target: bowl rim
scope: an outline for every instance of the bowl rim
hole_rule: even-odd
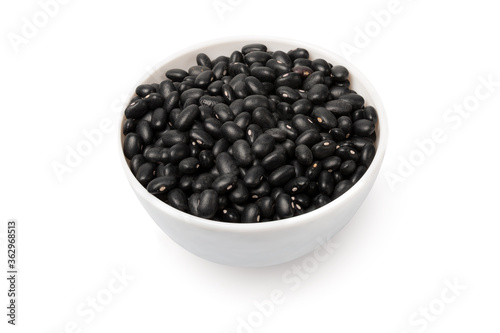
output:
[[[239,43],[241,46],[252,43],[272,44],[277,43],[287,44],[291,47],[299,47],[307,49],[311,54],[323,54],[328,55],[327,61],[345,66],[349,71],[351,77],[361,84],[371,97],[371,103],[377,111],[378,117],[378,132],[376,153],[372,162],[361,179],[342,195],[326,205],[304,214],[280,220],[252,223],[243,223],[216,221],[198,217],[182,211],[168,205],[148,192],[137,180],[131,171],[123,153],[123,140],[122,125],[125,119],[123,112],[120,112],[118,129],[119,151],[119,158],[124,169],[126,177],[136,194],[160,211],[169,216],[178,215],[178,219],[200,228],[218,231],[244,232],[248,233],[284,229],[309,223],[322,215],[328,210],[334,211],[362,193],[365,186],[370,186],[370,182],[375,181],[384,157],[388,141],[388,123],[385,108],[379,95],[371,83],[359,69],[349,61],[335,52],[300,40],[288,38],[252,35],[244,35],[213,39],[187,47],[171,54],[153,67],[158,69],[170,62],[189,53],[200,52],[207,48],[211,48],[218,45]],[[122,111],[128,105],[131,97],[135,95],[135,87],[148,81],[155,75],[147,72],[131,90],[122,104]]]

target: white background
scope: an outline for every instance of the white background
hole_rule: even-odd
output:
[[[9,218],[19,219],[18,327],[6,325],[7,281],[0,282],[1,332],[213,332],[222,333],[237,332],[242,320],[254,323],[240,332],[496,332],[500,330],[499,212],[499,152],[500,60],[498,12],[491,1],[401,1],[382,27],[372,15],[388,9],[390,1],[304,1],[220,0],[227,8],[220,16],[213,1],[69,1],[59,6],[47,23],[14,48],[8,37],[23,36],[23,26],[43,11],[39,1],[3,1],[0,7],[1,37],[0,88],[2,100],[0,125],[1,263],[2,271],[6,271],[6,223]],[[53,168],[54,162],[64,163],[68,151],[86,139],[83,132],[98,129],[101,121],[111,120],[115,131],[118,120],[117,101],[131,90],[147,70],[179,50],[218,37],[253,34],[279,36],[307,41],[348,57],[370,80],[384,100],[390,124],[389,146],[380,176],[361,209],[334,241],[339,248],[295,284],[282,279],[295,266],[300,267],[307,257],[274,267],[256,269],[227,267],[202,260],[182,249],[161,232],[136,199],[119,165],[116,133],[108,133],[79,164],[59,180]],[[266,303],[274,289],[283,292],[282,300],[261,323],[255,303]],[[446,136],[423,158],[415,141],[429,140],[436,128]],[[115,273],[124,271],[131,279],[109,299],[104,298]],[[94,312],[86,303],[97,296],[109,302]],[[465,104],[470,110],[460,116],[446,110]],[[419,164],[405,171],[401,161],[411,159]],[[425,319],[417,313],[431,306],[431,317]],[[371,28],[368,40],[361,40],[360,31]],[[460,292],[447,290],[449,283],[460,285]],[[490,92],[480,78],[494,82]],[[349,43],[357,53],[343,52]],[[481,100],[474,97],[477,89],[483,94]],[[386,178],[400,176],[392,185]]]

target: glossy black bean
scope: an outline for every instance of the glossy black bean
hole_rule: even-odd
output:
[[[242,47],[241,52],[244,55],[251,52],[256,51],[268,52],[267,51],[267,46],[263,44],[259,43],[250,43],[252,44],[247,44]]]
[[[186,194],[182,190],[178,188],[175,188],[168,192],[167,197],[167,203],[171,206],[179,210],[186,212],[188,209],[188,200]]]
[[[200,193],[193,193],[188,199],[188,209],[191,214],[199,217],[198,208],[200,201]]]
[[[143,187],[147,187],[148,183],[153,179],[155,178],[156,174],[156,163],[146,162],[139,166],[135,175],[136,178]]]
[[[352,128],[352,121],[350,117],[346,116],[342,116],[337,119],[338,123],[338,128],[339,128],[346,134],[346,138],[348,138],[350,136]]]
[[[243,167],[248,166],[253,162],[254,157],[253,157],[251,148],[247,141],[243,139],[238,139],[240,140],[235,141],[232,146],[232,154],[238,165]]]
[[[300,94],[295,89],[285,86],[281,86],[276,89],[276,94],[284,101],[288,103],[293,103],[301,98]]]
[[[229,63],[229,57],[227,56],[222,55],[212,60],[212,64],[215,66],[217,64],[221,62]]]
[[[144,97],[151,93],[155,93],[157,90],[150,84],[144,84],[137,86],[137,87],[135,91],[136,94],[141,97]]]
[[[270,171],[274,170],[285,163],[286,163],[286,157],[284,151],[285,150],[275,149],[270,153],[263,158],[261,162],[262,166],[268,171]]]
[[[182,82],[186,82],[193,83],[193,86],[197,75],[203,71],[204,70],[199,67],[201,66],[191,66],[188,71],[189,75],[184,78]]]
[[[337,119],[334,114],[323,107],[319,107],[313,110],[312,114],[313,118],[318,125],[320,127],[326,130],[330,130],[338,125]]]
[[[127,135],[127,134],[135,131],[136,121],[135,119],[126,119],[123,124],[122,127],[122,131],[123,135]]]
[[[353,183],[349,180],[343,180],[336,184],[335,188],[333,192],[333,199],[336,199],[349,190],[353,185]]]
[[[317,180],[318,188],[321,194],[324,194],[329,196],[333,193],[335,185],[334,178],[333,174],[327,171],[328,170],[324,170],[320,172],[320,173]]]
[[[340,148],[336,149],[335,154],[344,160],[354,160],[356,163],[359,159],[359,154],[354,148],[348,147],[338,147]]]
[[[359,165],[349,178],[350,181],[354,184],[358,182],[366,172],[368,168],[362,165]]]
[[[329,133],[334,141],[339,141],[344,140],[346,139],[346,135],[343,131],[343,130],[337,127],[336,128],[332,128],[329,132]]]
[[[287,136],[287,133],[283,130],[275,127],[273,128],[268,129],[264,132],[270,135],[274,138],[275,142],[279,142],[280,143],[286,140]]]
[[[197,209],[199,218],[200,217],[209,219],[214,217],[217,211],[218,207],[218,195],[216,191],[212,189],[207,189],[200,193],[199,203]]]
[[[303,80],[302,87],[303,90],[307,91],[314,87],[315,85],[320,84],[324,84],[325,75],[323,72],[319,71],[315,71],[309,75]]]
[[[299,205],[303,208],[306,208],[310,206],[311,202],[311,197],[305,193],[297,193],[290,196],[293,202],[297,205]]]
[[[244,223],[251,223],[260,222],[261,217],[260,216],[260,211],[259,206],[255,203],[251,203],[246,205],[242,213],[241,214],[241,222]]]
[[[228,67],[228,74],[231,76],[235,76],[239,74],[251,75],[250,74],[250,70],[247,64],[238,62],[233,62],[235,63],[230,63]]]
[[[291,121],[285,121],[281,120],[277,122],[277,128],[278,128],[283,131],[286,135],[286,138],[291,140],[294,141],[297,139],[298,135],[297,130],[292,127],[291,125]]]
[[[167,111],[163,108],[160,107],[155,109],[152,115],[152,120],[151,118],[150,125],[151,129],[155,131],[159,131],[164,130],[166,126],[168,121],[168,115]]]
[[[272,217],[275,213],[274,200],[269,196],[265,196],[260,198],[255,202],[258,206],[261,214],[261,218],[268,218]]]
[[[216,155],[216,165],[217,169],[221,175],[228,174],[233,174],[238,175],[239,173],[239,169],[236,160],[227,152],[221,152],[220,154]]]
[[[235,83],[233,91],[234,91],[235,96],[239,99],[243,99],[251,95],[251,93],[244,81],[237,81],[239,82]]]
[[[192,125],[197,117],[199,117],[200,113],[199,107],[196,105],[191,105],[186,108],[180,112],[175,121],[175,122],[174,126],[179,130],[184,131],[189,129]]]
[[[229,106],[235,116],[236,116],[243,112],[243,99],[237,99],[232,102],[231,103]]]
[[[269,108],[269,101],[267,97],[266,96],[258,95],[253,95],[245,98],[244,97],[243,104],[243,111],[253,112],[257,107]]]
[[[135,131],[137,135],[141,138],[141,143],[142,141],[143,145],[148,145],[152,144],[155,138],[154,133],[150,126],[150,123],[144,120],[141,120],[137,122],[137,123]]]
[[[235,101],[238,97],[231,86],[228,84],[223,84],[221,88],[221,92],[225,100],[226,101],[231,103],[231,102]]]
[[[346,101],[342,100],[333,100],[326,102],[324,107],[329,111],[331,112],[338,118],[342,116],[349,116],[352,110],[352,106]]]
[[[174,82],[178,82],[182,81],[185,77],[189,75],[187,71],[180,69],[171,69],[166,72],[166,77]]]
[[[331,202],[332,200],[330,197],[324,194],[320,194],[314,198],[313,202],[314,206],[316,209],[324,206]]]
[[[234,122],[243,130],[245,131],[250,123],[252,118],[250,113],[248,112],[241,112],[239,115],[234,118]]]
[[[157,194],[166,193],[174,188],[177,183],[177,178],[172,176],[165,176],[161,177],[158,177],[153,179],[148,183],[147,188],[148,192],[152,193],[153,194]]]
[[[125,117],[129,119],[138,119],[148,112],[149,108],[147,102],[143,99],[139,99],[130,103],[125,110]]]
[[[175,87],[173,84],[172,80],[168,79],[166,79],[161,82],[157,91],[159,93],[164,97],[166,98],[171,92],[175,91]]]
[[[352,133],[359,136],[368,136],[372,134],[375,130],[375,125],[371,120],[365,119],[361,119],[356,121],[352,124]]]
[[[183,175],[179,180],[177,187],[184,191],[186,193],[191,193],[192,191],[192,185],[194,180],[196,176],[194,175]]]
[[[280,86],[285,86],[289,87],[293,89],[299,89],[302,85],[302,79],[300,74],[293,72],[287,72],[277,77],[274,83],[275,88],[282,87]]]
[[[231,202],[237,204],[242,204],[246,202],[249,198],[250,194],[248,190],[245,186],[242,181],[238,181],[235,185],[233,189],[229,192],[228,197]]]
[[[281,219],[289,218],[294,216],[294,212],[292,206],[292,201],[290,195],[286,194],[287,193],[282,193],[276,198],[275,205],[276,212]]]
[[[346,177],[350,175],[355,171],[357,166],[356,164],[357,163],[352,160],[347,160],[343,162],[342,163],[339,170],[341,174],[345,177]]]
[[[209,57],[204,53],[198,53],[196,57],[196,61],[197,65],[206,67],[211,68],[212,68],[212,63]]]
[[[262,166],[258,165],[249,168],[244,177],[243,180],[244,185],[248,187],[249,188],[254,188],[258,186],[262,181],[264,178],[265,170]]]
[[[324,84],[315,84],[307,93],[307,99],[311,101],[312,103],[317,104],[321,104],[327,101],[329,95],[329,91],[328,87]]]
[[[375,125],[378,121],[378,116],[377,112],[375,108],[371,106],[367,106],[364,108],[365,118],[372,121]]]
[[[276,60],[280,63],[282,63],[288,66],[292,66],[294,64],[288,54],[283,51],[279,50],[272,52],[272,58]]]
[[[322,169],[326,170],[331,173],[338,170],[341,166],[342,162],[341,158],[337,156],[330,156],[320,161],[322,162],[321,163]]]
[[[200,164],[198,159],[194,157],[188,157],[179,162],[178,169],[179,167],[179,172],[184,175],[185,174],[192,174],[196,173],[199,169],[200,168]]]
[[[161,94],[157,93],[151,93],[144,97],[144,98],[150,110],[153,110],[159,107],[162,107],[164,103],[165,99]]]
[[[200,88],[205,89],[216,79],[215,75],[213,71],[209,69],[209,70],[202,71],[201,73],[197,75],[195,81],[194,80],[195,86],[196,86]]]
[[[267,95],[267,91],[263,84],[256,77],[252,76],[247,76],[244,81],[246,86],[248,90],[251,95]]]
[[[285,184],[283,188],[285,192],[291,195],[298,194],[296,193],[300,193],[303,191],[307,188],[309,184],[309,180],[307,177],[303,176],[299,176],[290,180]]]
[[[215,157],[219,155],[220,153],[224,152],[228,151],[227,150],[230,146],[230,144],[228,140],[224,138],[221,138],[215,143],[213,148],[212,151]]]
[[[368,168],[371,164],[373,160],[376,153],[376,151],[375,147],[372,143],[368,143],[363,146],[363,147],[360,153],[360,156],[359,161],[360,165],[364,166]]]
[[[313,155],[315,159],[319,159],[320,160],[333,155],[334,154],[336,149],[336,145],[334,141],[330,140],[325,140],[315,144],[311,149]]]
[[[157,177],[171,175],[171,176],[180,177],[180,174],[178,166],[172,163],[169,163],[165,164],[159,164],[157,169],[156,171],[156,175]]]
[[[341,96],[350,92],[349,88],[347,87],[340,86],[336,85],[334,85],[330,87],[330,94],[333,99],[336,100]]]
[[[289,165],[284,165],[279,167],[270,173],[268,177],[268,181],[271,186],[281,186],[285,185],[288,181],[295,177],[295,170],[293,166]]]
[[[178,107],[179,107],[180,95],[178,91],[172,91],[165,99],[165,103],[164,101],[163,107],[167,112],[171,112],[174,109]]]
[[[177,164],[182,160],[190,156],[190,150],[188,145],[184,143],[177,143],[170,148],[169,152],[168,161],[172,163]]]
[[[338,82],[341,82],[347,79],[349,75],[349,71],[344,66],[338,65],[337,66],[333,66],[331,69],[331,75],[334,80]]]
[[[264,179],[258,186],[253,188],[249,190],[250,196],[251,198],[255,200],[262,197],[270,195],[272,188],[270,184],[266,181]]]
[[[202,149],[208,149],[212,148],[215,143],[215,141],[211,135],[205,131],[203,130],[192,130],[188,133],[192,141]]]
[[[235,223],[240,222],[240,215],[236,209],[228,207],[222,210],[222,221],[226,222],[230,222]]]
[[[216,80],[220,80],[227,74],[228,70],[228,64],[224,62],[220,62],[218,63],[212,67],[212,71],[214,74]]]
[[[211,186],[217,193],[221,194],[225,194],[232,190],[237,182],[238,181],[238,177],[234,174],[222,174],[214,180]]]
[[[263,158],[274,150],[275,143],[275,139],[271,135],[267,133],[264,133],[257,137],[257,138],[253,143],[251,148],[253,153],[258,158]]]
[[[196,101],[201,97],[204,95],[204,90],[200,88],[192,88],[184,91],[180,96],[180,102],[184,105],[188,99],[192,98],[196,100]]]
[[[247,65],[251,65],[253,63],[257,62],[263,64],[265,64],[270,58],[271,60],[271,56],[269,53],[262,51],[250,51],[252,52],[245,53],[244,56],[244,60]]]
[[[216,80],[214,81],[208,85],[207,89],[206,89],[209,95],[214,96],[220,96],[222,92],[222,86],[225,84],[220,80]]]
[[[278,62],[276,59],[271,59],[265,63],[266,67],[271,68],[274,72],[276,77],[284,74],[290,72],[290,67],[283,63]]]
[[[186,108],[191,105],[198,105],[198,100],[195,98],[189,98],[184,102],[183,107],[184,108]]]
[[[322,140],[320,133],[315,129],[309,129],[304,131],[299,135],[295,141],[296,146],[297,145],[305,145],[309,147],[311,147]]]
[[[308,166],[313,162],[313,155],[310,149],[307,145],[303,144],[300,144],[296,146],[295,151],[295,157],[299,163],[303,165]]]
[[[294,61],[299,58],[303,58],[308,59],[309,57],[309,53],[306,49],[302,48],[297,48],[287,52],[288,55],[292,61]]]
[[[349,103],[351,106],[353,110],[359,109],[363,107],[365,102],[363,97],[362,96],[355,93],[349,93],[343,95],[339,97],[339,100],[343,100]]]
[[[312,60],[311,66],[314,71],[320,71],[324,73],[326,77],[328,75],[330,75],[331,71],[330,72],[330,67],[327,61],[321,58],[317,58],[317,59]]]
[[[125,155],[126,158],[130,159],[135,155],[141,153],[142,148],[143,144],[141,138],[138,134],[131,132],[133,133],[128,133],[125,137],[123,145],[123,151]]]
[[[276,77],[274,70],[268,67],[264,66],[257,66],[252,68],[251,69],[251,75],[257,78],[259,81],[264,82],[268,82],[272,83],[275,81]]]
[[[362,151],[363,147],[367,144],[373,144],[374,142],[371,137],[365,137],[353,136],[349,138],[353,144],[353,147],[358,151]]]
[[[257,125],[263,130],[264,130],[275,127],[276,125],[276,119],[274,118],[272,113],[268,109],[258,106],[260,107],[255,108],[252,113],[252,122]]]
[[[221,129],[223,137],[227,139],[230,143],[232,143],[236,141],[245,137],[245,133],[244,132],[235,122],[231,121],[226,121],[228,122],[223,123]]]
[[[171,147],[176,144],[179,143],[188,143],[188,133],[177,130],[172,129],[170,130],[165,132],[161,138],[163,142],[167,147]]]
[[[136,175],[139,168],[142,164],[146,163],[146,160],[142,154],[135,154],[130,161],[130,169],[134,176]]]

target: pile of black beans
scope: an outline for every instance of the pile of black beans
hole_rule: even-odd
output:
[[[166,79],[160,83],[142,84],[136,88],[136,95],[125,110],[123,151],[136,178],[148,191],[171,206],[199,217],[226,222],[259,222],[283,219],[306,213],[327,204],[347,191],[363,176],[375,156],[375,128],[377,121],[377,112],[372,106],[365,106],[364,98],[350,89],[349,72],[344,66],[331,64],[324,59],[310,59],[307,49],[299,48],[288,51],[268,51],[264,44],[249,44],[227,56],[210,59],[204,52],[196,55],[196,64],[187,70],[171,69],[166,72]]]

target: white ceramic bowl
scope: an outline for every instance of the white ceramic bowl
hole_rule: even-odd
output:
[[[284,220],[246,224],[218,222],[197,217],[177,210],[161,201],[149,193],[134,177],[122,152],[123,136],[119,125],[119,140],[120,158],[127,178],[138,199],[155,222],[170,238],[187,250],[203,258],[221,264],[237,266],[268,266],[283,263],[305,255],[339,232],[354,215],[368,194],[379,172],[387,145],[388,133],[386,115],[381,100],[372,86],[357,68],[341,57],[325,49],[299,41],[262,37],[240,37],[214,41],[194,46],[167,59],[137,84],[159,82],[165,79],[164,73],[169,69],[176,68],[186,69],[195,64],[195,58],[198,53],[203,52],[213,59],[220,55],[230,55],[233,50],[240,50],[243,45],[253,43],[264,43],[270,51],[281,50],[286,51],[300,47],[307,48],[312,59],[323,58],[331,63],[346,66],[350,73],[351,88],[364,97],[367,105],[373,105],[378,112],[379,121],[376,127],[377,141],[377,151],[373,161],[365,174],[353,187],[340,197],[328,204],[309,213]],[[135,86],[129,98],[135,95]]]

